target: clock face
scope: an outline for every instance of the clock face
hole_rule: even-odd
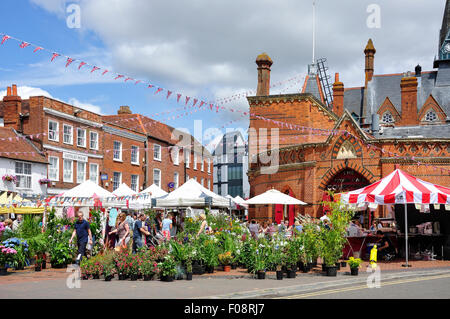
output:
[[[448,53],[450,52],[450,43],[448,43],[444,46],[444,50],[447,54]]]

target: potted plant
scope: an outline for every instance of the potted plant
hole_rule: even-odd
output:
[[[275,266],[277,280],[282,280],[283,278],[283,274],[282,267],[285,266],[286,260],[281,245],[277,244],[272,246],[272,261]]]
[[[218,259],[220,264],[223,266],[223,270],[226,272],[230,272],[231,267],[230,264],[233,258],[231,251],[228,251],[218,255]]]
[[[214,272],[214,267],[218,265],[218,259],[217,254],[216,247],[213,241],[209,240],[205,242],[203,251],[205,260],[206,270],[209,274]]]
[[[145,254],[142,259],[143,259],[140,265],[140,272],[143,276],[143,280],[145,281],[149,281],[153,279],[154,275],[158,272],[157,264],[150,254]]]
[[[190,257],[186,260],[186,280],[192,280],[193,271],[192,268],[192,261]]]
[[[44,260],[42,255],[38,255],[36,256],[35,271],[41,271],[42,267],[43,260]]]
[[[177,273],[175,260],[169,255],[167,255],[164,259],[164,261],[158,264],[158,267],[160,271],[160,277],[161,281],[163,281],[170,282],[174,280],[174,277]]]
[[[67,243],[61,242],[56,242],[56,241],[49,247],[50,257],[50,261],[52,265],[52,268],[63,268],[73,261],[73,249],[71,249]]]
[[[258,250],[255,255],[255,262],[254,264],[253,273],[256,273],[258,279],[265,279],[266,267],[266,260],[265,262],[266,257],[263,250]]]
[[[114,261],[119,280],[125,280],[128,274],[129,265],[130,263],[130,259],[131,259],[127,252],[123,252],[125,253],[119,253],[114,256]]]
[[[102,264],[100,257],[102,257],[98,255],[92,263],[92,273],[93,279],[100,279],[100,275],[103,274],[103,262]]]
[[[6,174],[2,176],[2,180],[8,182],[18,183],[17,182],[17,177],[14,175],[8,174]]]
[[[350,257],[348,261],[349,267],[350,265],[351,275],[357,276],[358,275],[358,271],[362,262],[363,261],[359,258]]]
[[[0,245],[0,276],[8,275],[7,274],[7,265],[13,263],[15,256],[17,253],[16,249],[11,248],[3,246],[5,245]]]
[[[47,178],[41,178],[43,179],[39,179],[38,181],[40,185],[46,185],[50,183],[51,181]]]
[[[129,265],[128,272],[130,276],[131,281],[137,281],[141,264],[141,263],[139,255],[136,255],[132,257],[130,262]]]
[[[103,262],[102,267],[104,278],[105,281],[111,281],[112,277],[113,279],[116,272],[116,268],[113,258],[108,256],[109,257],[104,258]]]
[[[83,259],[80,264],[81,278],[84,280],[88,280],[91,275],[92,267],[92,263],[91,261],[87,259]]]

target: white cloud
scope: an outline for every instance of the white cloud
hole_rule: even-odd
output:
[[[70,104],[79,108],[81,108],[85,110],[99,114],[103,114],[101,112],[101,107],[99,106],[84,102],[82,102],[75,98],[70,98],[68,102],[68,104]]]
[[[48,92],[40,88],[25,86],[21,86],[17,87],[17,92],[19,96],[23,99],[27,99],[31,96],[45,96],[51,98],[53,98],[51,94]],[[0,97],[2,98],[6,95],[7,91],[3,90],[4,91],[0,91]]]

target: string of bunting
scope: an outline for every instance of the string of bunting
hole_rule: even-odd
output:
[[[50,62],[53,62],[56,58],[61,57],[66,58],[66,67],[75,62],[79,62],[78,69],[79,70],[84,66],[91,68],[90,74],[96,71],[100,71],[103,77],[107,73],[113,74],[114,80],[123,79],[125,83],[129,81],[135,84],[143,84],[147,86],[147,88],[156,88],[155,95],[164,91],[166,92],[166,99],[173,95],[177,97],[177,102],[178,104],[183,96],[186,107],[191,99],[191,97],[179,93],[173,94],[174,92],[169,90],[142,80],[138,80],[125,75],[116,73],[107,69],[95,66],[83,61],[72,58],[26,41],[1,33],[0,32],[1,40],[0,45],[3,45],[6,41],[11,40],[17,41],[21,49],[29,47],[34,47],[33,53],[40,51],[45,51],[52,54]],[[243,117],[249,115],[266,121],[270,121],[282,127],[286,127],[303,132],[308,131],[312,134],[324,135],[328,133],[334,135],[343,134],[349,137],[353,136],[356,139],[364,144],[368,147],[399,158],[413,161],[420,165],[432,166],[431,165],[416,160],[414,156],[410,157],[402,157],[387,151],[382,148],[366,142],[358,137],[353,135],[347,131],[343,131],[320,129],[305,127],[265,118],[252,113],[248,111],[242,111],[238,109],[227,108],[223,106],[193,98],[192,101],[192,107],[194,107],[198,102],[200,107],[207,105],[211,111],[215,108],[217,113],[220,109],[225,110],[227,109],[233,112],[242,113]],[[236,94],[228,98],[219,99],[219,101],[226,101],[228,102],[244,96],[251,91],[243,93]],[[300,76],[297,76],[281,82],[282,83],[293,81]],[[449,170],[433,166],[436,169],[441,169],[441,173],[445,171],[450,172]],[[122,119],[126,121],[128,119]],[[46,133],[38,133],[42,134]]]

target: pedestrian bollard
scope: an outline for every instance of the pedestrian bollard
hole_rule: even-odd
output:
[[[370,263],[372,268],[376,268],[377,266],[377,245],[374,245],[370,252]]]

